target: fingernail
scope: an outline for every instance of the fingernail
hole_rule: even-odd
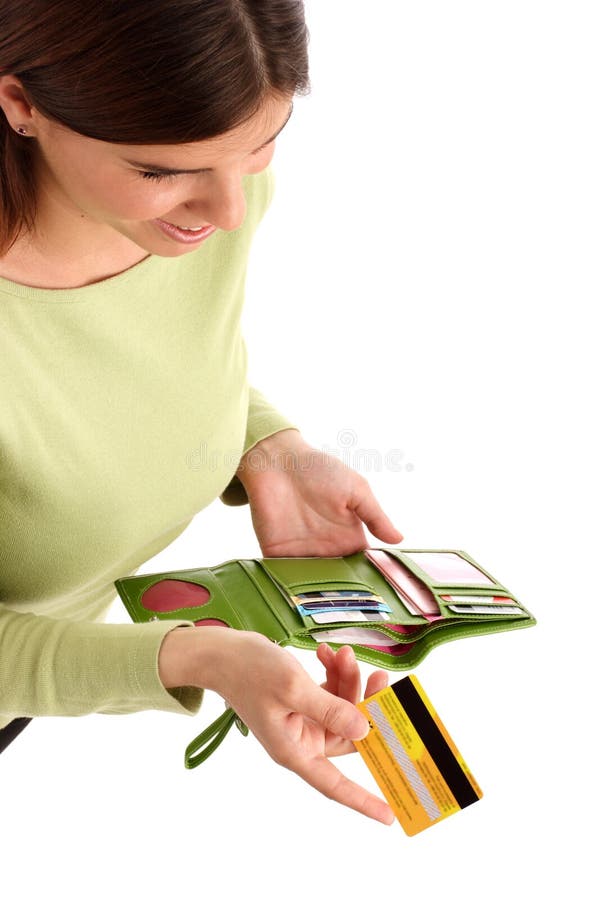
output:
[[[364,726],[363,732],[360,735],[356,740],[363,740],[369,735],[370,731],[370,726],[368,721],[363,718]]]

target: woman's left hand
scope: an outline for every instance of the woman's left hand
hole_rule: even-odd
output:
[[[247,493],[254,528],[263,556],[345,556],[368,547],[362,523],[375,537],[388,544],[401,542],[403,537],[383,511],[374,496],[366,479],[332,455],[315,449],[305,442],[297,430],[288,428],[261,441],[242,458],[237,474]]]

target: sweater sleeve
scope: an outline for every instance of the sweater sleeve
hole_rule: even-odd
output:
[[[279,431],[291,429],[299,430],[298,426],[294,424],[270,404],[262,394],[254,388],[250,386],[249,395],[249,404],[247,426],[243,453],[245,453],[262,440]],[[223,503],[230,506],[246,505],[249,501],[244,488],[238,477],[234,476],[220,497]]]
[[[57,619],[4,609],[0,606],[0,727],[16,717],[61,716],[80,716],[92,713],[124,714],[151,709],[194,715],[198,712],[203,695],[202,689],[189,686],[167,690],[159,678],[158,657],[162,640],[168,632],[177,627],[194,627],[193,623],[175,620],[135,624],[96,623]]]

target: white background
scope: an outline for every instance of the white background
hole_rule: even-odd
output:
[[[464,548],[512,590],[539,618],[536,628],[451,643],[433,651],[416,672],[483,789],[483,800],[413,839],[330,802],[269,759],[256,740],[233,731],[214,757],[193,772],[183,768],[183,748],[223,708],[221,698],[208,694],[197,718],[161,713],[36,720],[1,758],[0,880],[14,898],[59,892],[62,897],[258,896],[262,898],[316,896],[526,897],[568,891],[570,896],[592,897],[598,803],[595,739],[599,582],[597,507],[597,331],[591,324],[598,297],[598,54],[593,2],[482,2],[310,0],[312,95],[299,100],[276,152],[277,194],[255,243],[244,321],[254,383],[297,424],[314,446],[332,450],[368,477],[382,505],[405,536],[403,547]],[[215,501],[176,542],[140,569],[149,572],[205,565],[259,554],[247,507],[231,509]],[[346,774],[378,791],[363,761],[356,754],[339,762]],[[317,681],[322,675],[313,653],[296,654]],[[129,621],[117,599],[108,621]]]

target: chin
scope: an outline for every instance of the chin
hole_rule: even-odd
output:
[[[188,254],[202,247],[204,242],[202,242],[196,246],[176,245],[172,247],[166,247],[162,245],[156,249],[151,249],[147,251],[153,255],[168,258],[173,258]]]

